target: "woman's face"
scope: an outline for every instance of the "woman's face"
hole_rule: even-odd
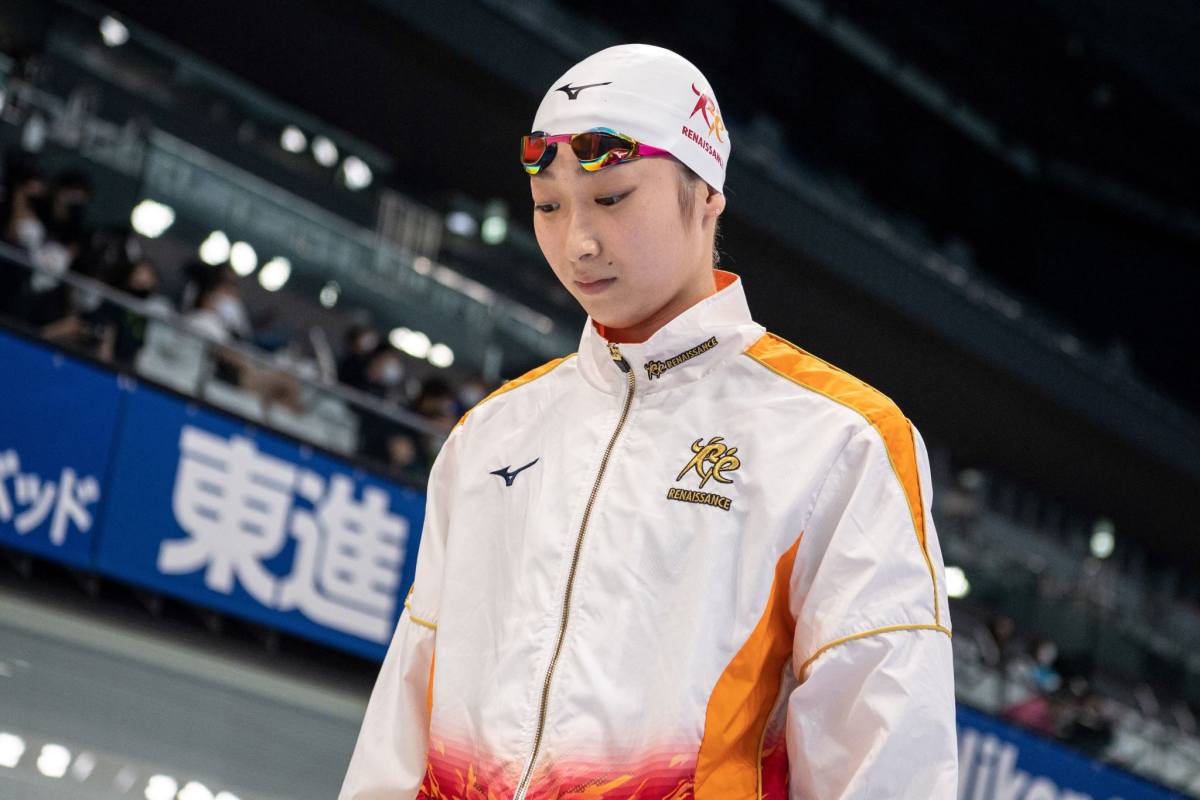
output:
[[[686,219],[680,209],[678,166],[670,159],[653,157],[638,159],[593,172],[584,171],[569,146],[563,142],[550,166],[531,178],[535,232],[542,251],[559,280],[593,318],[608,329],[638,331],[641,342],[670,319],[713,291],[711,252],[713,223],[724,206],[724,196],[709,192],[702,181],[693,188],[697,203]]]

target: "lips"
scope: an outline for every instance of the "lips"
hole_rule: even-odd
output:
[[[615,278],[609,278],[605,279],[599,279],[589,282],[575,280],[576,284],[584,294],[591,295],[599,293],[604,291],[615,282]]]

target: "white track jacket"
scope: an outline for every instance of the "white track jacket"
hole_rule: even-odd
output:
[[[928,456],[918,431],[887,396],[754,323],[738,276],[717,270],[717,292],[676,317],[644,343],[611,345],[589,317],[577,352],[511,380],[467,413],[451,433],[433,466],[414,582],[371,697],[339,800],[548,800],[552,798],[769,800],[955,800],[957,768],[951,629],[942,558],[931,514]]]

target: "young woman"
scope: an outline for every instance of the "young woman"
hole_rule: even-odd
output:
[[[953,800],[958,791],[950,625],[941,554],[929,509],[931,489],[926,448],[912,423],[881,393],[754,323],[738,276],[714,268],[714,240],[730,146],[720,108],[704,75],[682,57],[660,48],[631,44],[604,50],[572,68],[548,90],[522,148],[539,244],[556,275],[589,314],[577,352],[507,383],[462,417],[434,464],[414,586],[376,683],[340,800],[396,798],[769,798]]]

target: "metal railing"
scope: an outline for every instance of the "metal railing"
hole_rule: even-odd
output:
[[[131,360],[124,362],[112,355],[104,356],[94,337],[63,336],[55,332],[55,323],[36,325],[19,316],[0,319],[11,326],[139,380],[144,380],[345,458],[363,461],[366,466],[411,484],[424,485],[430,461],[445,440],[444,431],[424,417],[368,393],[327,379],[314,379],[309,372],[242,341],[219,342],[207,336],[161,297],[139,299],[93,278],[69,271],[58,274],[38,264],[25,249],[0,241],[0,267],[14,267],[42,277],[42,285],[66,285],[72,294],[72,304],[93,310],[107,302],[144,323],[144,335]],[[363,454],[364,428],[370,428],[374,435],[398,435],[421,441],[426,462],[400,466]],[[241,376],[237,383],[224,378],[222,374]]]

